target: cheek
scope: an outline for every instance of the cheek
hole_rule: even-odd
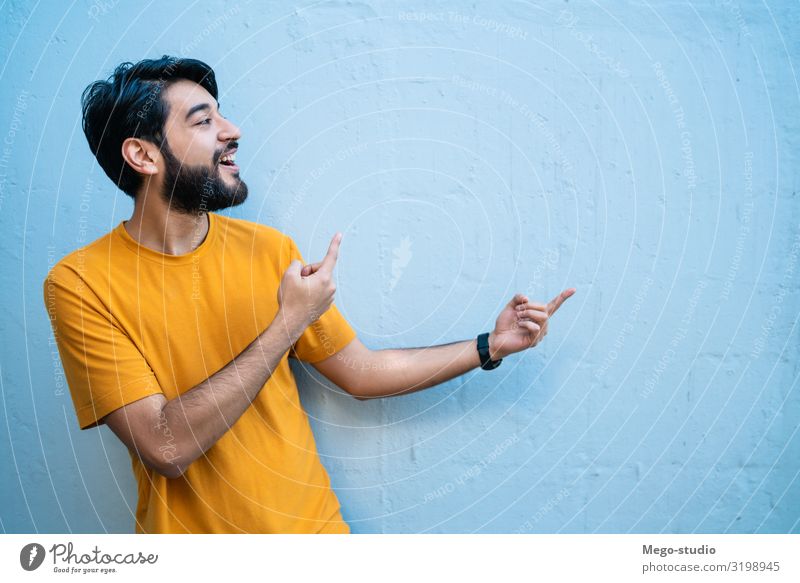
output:
[[[209,139],[202,135],[199,135],[189,132],[189,134],[175,135],[168,138],[168,142],[172,153],[180,163],[193,166],[202,165],[209,165],[213,163],[215,151],[215,140]]]

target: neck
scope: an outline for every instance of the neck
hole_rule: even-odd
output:
[[[206,212],[182,213],[172,210],[160,194],[144,188],[136,196],[133,214],[129,220],[124,223],[124,227],[130,236],[141,245],[162,253],[172,255],[179,255],[191,252],[201,244],[207,235],[209,227],[209,220]]]

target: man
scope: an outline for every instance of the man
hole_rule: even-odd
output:
[[[499,316],[494,331],[471,340],[427,348],[372,351],[363,345],[333,303],[335,288],[333,275],[342,235],[335,234],[324,260],[306,266],[292,238],[270,227],[214,213],[245,202],[248,192],[235,161],[241,130],[220,113],[214,72],[204,62],[166,57],[120,65],[108,80],[92,83],[83,94],[83,127],[91,149],[104,171],[134,202],[133,215],[108,234],[63,258],[49,273],[44,284],[45,299],[81,429],[105,423],[129,449],[138,486],[135,532],[158,533],[350,533],[320,457],[288,363],[289,356],[313,364],[323,375],[359,400],[399,395],[434,386],[480,366],[491,368],[507,355],[535,346],[546,335],[548,319],[575,290],[567,290],[545,306],[516,294]]]

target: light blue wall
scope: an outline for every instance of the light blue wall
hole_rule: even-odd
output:
[[[491,372],[477,371],[423,393],[366,404],[320,388],[318,375],[296,368],[322,456],[353,532],[800,532],[800,392],[798,388],[800,213],[798,201],[800,10],[791,2],[612,3],[612,8],[563,2],[407,3],[324,1],[294,10],[284,3],[79,1],[71,3],[4,2],[0,11],[0,173],[2,446],[1,527],[6,532],[130,532],[135,493],[127,452],[107,428],[80,432],[63,378],[41,296],[41,281],[53,262],[129,217],[132,206],[95,164],[80,128],[79,96],[84,87],[123,61],[172,54],[202,58],[217,70],[223,111],[244,129],[239,158],[252,198],[228,214],[272,225],[294,236],[307,260],[320,258],[334,230],[345,232],[338,268],[337,305],[371,348],[422,346],[471,338],[490,329],[500,308],[518,290],[544,301],[568,286],[579,289],[553,320],[546,342]]]

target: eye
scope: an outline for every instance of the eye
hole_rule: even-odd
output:
[[[206,125],[210,124],[211,120],[210,118],[207,118],[195,125]]]

